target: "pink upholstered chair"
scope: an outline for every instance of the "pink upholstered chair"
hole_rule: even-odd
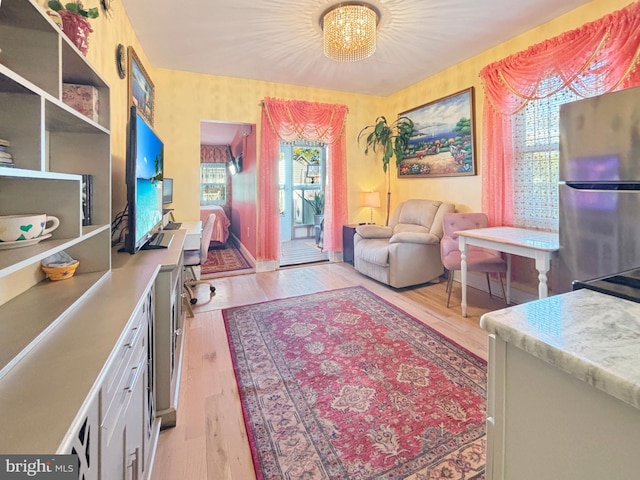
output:
[[[488,217],[483,213],[446,213],[443,218],[443,237],[440,244],[442,262],[448,273],[447,293],[448,291],[447,306],[449,308],[454,271],[461,269],[461,255],[458,238],[455,232],[463,230],[488,227]],[[492,296],[489,273],[498,273],[505,302],[506,298],[501,272],[507,272],[507,264],[500,252],[473,246],[467,246],[467,272],[486,272],[487,283],[490,296]]]

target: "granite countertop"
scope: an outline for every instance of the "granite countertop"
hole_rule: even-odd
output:
[[[592,291],[583,289],[484,314],[480,321],[482,328],[509,343],[620,400],[640,409],[640,304]]]

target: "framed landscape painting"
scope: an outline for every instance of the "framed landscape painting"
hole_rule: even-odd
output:
[[[128,46],[129,72],[129,106],[135,105],[140,113],[148,122],[153,127],[154,107],[155,101],[154,86],[133,48],[134,47]]]
[[[414,121],[414,128],[404,157],[397,167],[398,178],[454,176],[476,175],[474,116],[474,88],[470,88],[400,114]]]

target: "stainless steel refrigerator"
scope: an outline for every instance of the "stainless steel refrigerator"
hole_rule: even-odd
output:
[[[572,280],[589,280],[640,266],[640,87],[636,87],[562,105],[560,110],[559,227],[560,248],[557,266],[554,270],[554,291],[570,291]]]

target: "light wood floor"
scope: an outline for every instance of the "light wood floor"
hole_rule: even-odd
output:
[[[479,326],[479,318],[483,313],[505,307],[501,299],[491,299],[486,293],[470,288],[468,296],[469,306],[467,319],[460,316],[460,285],[455,283],[450,308],[446,308],[445,281],[412,289],[395,290],[373,281],[357,273],[350,265],[341,263],[325,263],[312,266],[282,269],[277,271],[215,279],[216,295],[210,303],[197,307],[195,317],[186,320],[180,394],[176,427],[161,432],[152,475],[152,480],[251,480],[255,477],[223,321],[221,309],[350,286],[361,285],[432,327],[483,358],[487,358],[487,335]]]
[[[281,250],[280,267],[289,266],[324,261],[328,260],[328,253],[322,251],[316,246],[313,238],[306,238],[302,239],[298,239],[281,242]]]

